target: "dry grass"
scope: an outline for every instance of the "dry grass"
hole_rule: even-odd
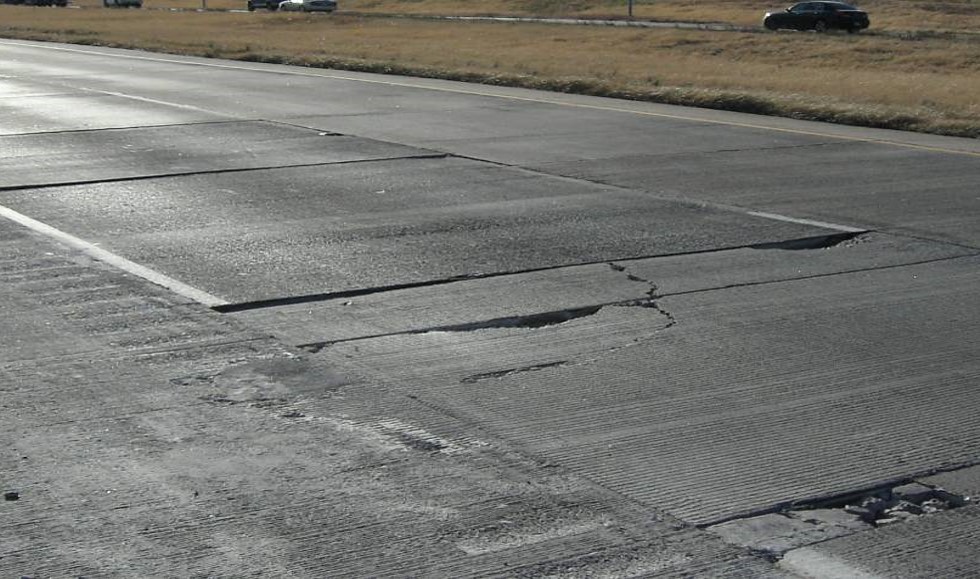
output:
[[[627,17],[627,0],[340,0],[341,11],[352,13],[383,14],[477,16],[485,15],[571,17],[623,19]],[[864,0],[854,3],[871,13],[874,30],[912,31],[917,30],[967,32],[980,34],[980,0]],[[709,3],[702,0],[634,0],[634,18],[670,21],[721,22],[749,26],[758,25],[765,10],[778,10],[792,4],[795,0],[754,1],[750,0],[715,0]],[[144,0],[144,6],[149,9],[165,9],[169,8],[223,10],[244,8],[247,0]],[[72,4],[85,7],[101,7],[101,0],[71,0]]]
[[[627,0],[342,0],[342,7],[348,11],[415,14],[555,16],[610,18],[623,18],[627,16]],[[950,0],[937,2],[926,0],[864,0],[855,3],[872,14],[875,29],[906,30],[961,31],[980,32],[980,0]],[[634,0],[634,18],[675,21],[722,22],[744,25],[759,25],[764,11],[781,9],[793,4],[794,0],[753,1],[749,0],[715,0],[711,2],[700,0]]]
[[[747,33],[509,24],[443,22],[405,19],[265,13],[244,14],[122,10],[68,10],[1,6],[0,35],[131,47],[188,54],[442,77],[669,102],[857,124],[980,137],[980,41],[935,37],[789,33]]]

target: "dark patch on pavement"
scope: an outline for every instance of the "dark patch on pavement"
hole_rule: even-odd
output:
[[[548,363],[538,364],[518,368],[475,374],[462,378],[459,382],[470,384],[479,382],[485,380],[505,377],[521,373],[536,371],[564,366],[570,363],[566,360]]]
[[[753,249],[764,250],[771,250],[773,249],[794,251],[801,250],[827,249],[842,245],[849,246],[854,243],[860,242],[871,231],[862,231],[858,232],[849,232],[795,239],[777,242],[757,244],[750,247]]]
[[[676,322],[672,314],[662,309],[652,297],[635,300],[631,300],[518,316],[503,317],[480,321],[379,334],[360,336],[352,338],[300,344],[297,347],[311,353],[319,353],[325,348],[335,344],[348,342],[406,335],[415,335],[439,332],[457,332],[461,333],[500,329],[540,329],[559,325],[596,315],[606,307],[634,307],[652,309],[668,320],[663,329],[672,327]],[[505,370],[503,374],[512,373],[512,370]]]
[[[425,452],[437,452],[449,448],[445,444],[429,438],[423,438],[407,432],[403,432],[398,435],[399,441],[403,443],[408,448]]]
[[[232,365],[216,374],[195,375],[172,379],[171,383],[177,386],[200,386],[205,392],[198,397],[209,403],[221,405],[242,405],[259,408],[282,406],[303,393],[312,394],[333,392],[348,384],[348,379],[320,365],[298,357],[260,359]]]

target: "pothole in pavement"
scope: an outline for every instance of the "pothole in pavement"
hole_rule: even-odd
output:
[[[731,520],[707,527],[706,530],[731,543],[745,547],[765,557],[775,560],[790,550],[880,527],[893,524],[964,506],[973,499],[937,487],[913,481],[902,485],[882,487],[865,492],[843,495],[829,499],[794,505],[780,511]]]
[[[837,501],[828,506],[841,508],[846,512],[857,516],[863,521],[876,527],[920,516],[963,506],[969,502],[968,498],[948,492],[939,488],[934,488],[914,482],[860,497],[843,501]]]

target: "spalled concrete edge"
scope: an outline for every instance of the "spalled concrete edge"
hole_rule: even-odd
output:
[[[732,544],[741,546],[757,554],[768,558],[781,568],[801,577],[820,579],[878,579],[884,576],[872,574],[847,560],[821,549],[821,545],[859,535],[866,535],[879,526],[905,523],[918,518],[968,506],[975,501],[962,489],[964,485],[971,488],[980,477],[980,467],[965,465],[942,473],[915,477],[900,484],[890,484],[856,493],[796,504],[778,506],[768,512],[732,519],[704,529]],[[902,505],[916,507],[920,504],[942,502],[937,508],[920,511],[913,517],[911,511],[897,513],[910,516],[894,518],[884,506],[887,499],[898,510],[905,510]],[[880,512],[863,512],[874,509],[863,507],[869,499],[881,503]],[[808,520],[807,513],[814,513],[813,520]],[[939,484],[953,480],[953,485]]]

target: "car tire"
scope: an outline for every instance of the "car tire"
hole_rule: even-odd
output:
[[[822,33],[827,31],[828,27],[826,21],[822,20],[818,20],[814,25],[813,30],[818,33]]]
[[[769,29],[767,30],[773,31],[777,30],[777,27],[774,22],[769,19],[765,19],[763,23],[764,28]]]

